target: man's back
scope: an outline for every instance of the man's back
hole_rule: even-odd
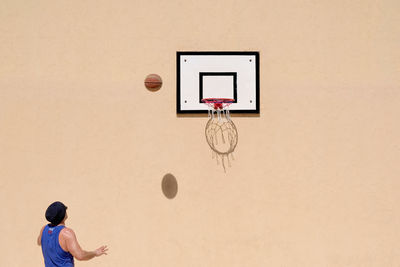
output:
[[[65,228],[64,224],[53,227],[46,225],[42,232],[42,236],[41,240],[42,250],[46,267],[74,267],[74,261],[73,257],[70,253],[63,250],[60,245],[59,240],[59,235],[61,230]]]

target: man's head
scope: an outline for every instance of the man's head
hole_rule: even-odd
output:
[[[58,201],[53,203],[47,208],[45,215],[46,219],[54,226],[58,225],[66,219],[66,213],[67,207],[61,202]]]

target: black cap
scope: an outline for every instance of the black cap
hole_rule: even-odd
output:
[[[62,222],[65,217],[67,207],[61,202],[58,201],[53,203],[47,208],[45,215],[46,219],[53,225],[55,226]]]

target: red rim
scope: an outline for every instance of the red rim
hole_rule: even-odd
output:
[[[217,109],[223,110],[226,108],[235,101],[234,99],[226,98],[204,98],[206,99],[202,99],[201,101],[210,107],[211,107],[215,110],[219,110]]]
[[[222,103],[220,104],[224,103],[228,104],[228,103],[230,104],[234,102],[235,101],[234,99],[226,98],[206,98],[201,100],[202,102],[207,104],[212,103]]]

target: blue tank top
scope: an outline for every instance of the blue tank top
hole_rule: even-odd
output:
[[[74,267],[74,260],[72,255],[68,252],[64,251],[61,247],[59,243],[59,237],[60,231],[66,226],[60,225],[61,226],[51,227],[50,225],[46,225],[43,231],[42,236],[41,242],[43,257],[44,257],[45,267]]]

